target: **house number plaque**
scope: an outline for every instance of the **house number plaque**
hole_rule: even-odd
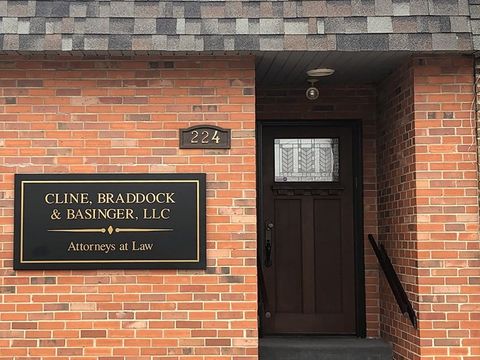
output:
[[[195,126],[184,129],[180,129],[180,148],[191,149],[229,149],[231,146],[231,133],[230,129],[225,129],[212,125],[202,125],[198,126]]]

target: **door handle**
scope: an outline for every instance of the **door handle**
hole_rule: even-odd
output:
[[[272,264],[271,252],[272,250],[272,231],[274,227],[274,223],[267,223],[265,229],[265,262],[264,262],[266,267],[270,267]]]

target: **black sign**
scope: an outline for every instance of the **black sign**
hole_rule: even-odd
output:
[[[199,126],[195,126],[185,129],[180,129],[180,148],[191,148],[214,149],[229,149],[231,146],[231,134],[230,130],[211,125],[203,125]]]
[[[15,269],[75,269],[168,268],[205,269],[205,174],[169,174],[57,175],[15,175]]]

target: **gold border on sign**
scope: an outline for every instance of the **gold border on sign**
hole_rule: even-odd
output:
[[[188,263],[196,263],[200,262],[200,205],[199,201],[200,197],[199,180],[61,180],[57,181],[53,180],[21,180],[21,206],[20,223],[20,263],[73,263],[71,264],[80,263],[152,263],[156,262],[165,263],[179,262]],[[79,260],[75,261],[67,260],[24,260],[24,249],[23,245],[24,225],[24,184],[42,184],[44,183],[53,183],[57,184],[72,183],[192,183],[196,185],[196,219],[197,223],[196,240],[196,244],[197,250],[196,259],[176,259],[164,260],[148,259],[140,260],[126,259],[92,260]]]

